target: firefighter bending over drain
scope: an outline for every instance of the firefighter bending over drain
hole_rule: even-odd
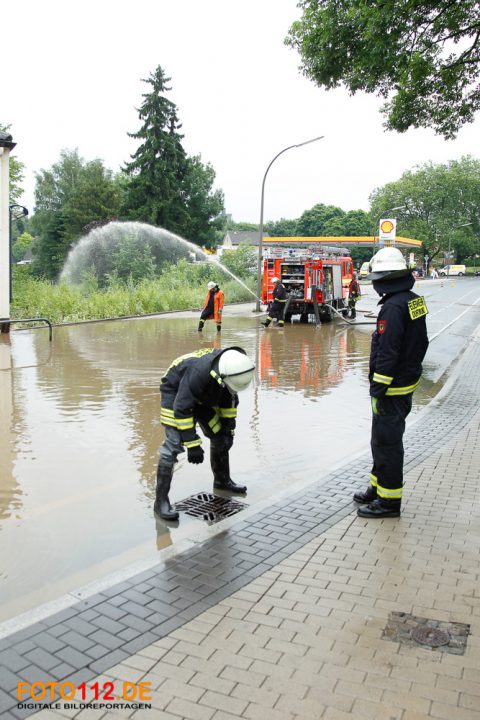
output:
[[[278,326],[283,328],[284,324],[284,315],[285,307],[288,297],[286,289],[277,277],[272,277],[272,283],[274,284],[273,297],[273,301],[269,308],[266,320],[261,323],[264,327],[268,327],[273,320],[276,319]]]
[[[372,414],[371,448],[373,459],[370,484],[365,491],[356,493],[353,500],[364,506],[358,508],[358,515],[369,518],[400,517],[402,495],[404,454],[403,439],[405,420],[411,409],[413,394],[419,383],[422,371],[422,362],[428,347],[426,324],[427,309],[424,298],[411,291],[415,280],[398,248],[386,247],[375,254],[370,263],[370,276],[375,290],[381,297],[376,329],[372,336],[369,373]]]
[[[207,293],[204,306],[200,318],[198,328],[198,332],[202,332],[206,320],[212,319],[216,322],[217,328],[217,332],[221,332],[222,316],[224,304],[224,293],[220,289],[217,283],[209,281],[207,285]]]
[[[210,439],[210,460],[214,478],[214,488],[242,494],[246,493],[247,488],[236,484],[230,479],[229,452],[233,444],[238,402],[238,392],[247,388],[252,380],[255,365],[242,348],[232,347],[225,349],[201,349],[182,356],[173,361],[161,381],[161,422],[165,428],[165,439],[160,451],[160,457],[157,470],[157,481],[154,511],[164,520],[177,520],[179,515],[171,505],[168,497],[172,479],[174,464],[178,455],[186,449],[189,463],[198,464],[203,463],[204,455],[200,438],[196,432],[197,422],[205,436]]]

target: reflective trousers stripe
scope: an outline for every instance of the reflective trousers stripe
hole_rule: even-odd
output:
[[[377,494],[380,498],[389,499],[402,499],[402,488],[392,489],[385,488],[377,484]]]

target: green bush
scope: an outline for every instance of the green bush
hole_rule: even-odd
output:
[[[124,280],[115,275],[109,276],[106,287],[99,288],[94,271],[85,273],[81,285],[56,284],[48,280],[35,278],[29,266],[15,267],[13,275],[13,297],[11,309],[11,319],[45,317],[55,323],[133,316],[179,310],[198,309],[203,306],[207,281],[212,280],[218,282],[224,292],[227,303],[252,300],[253,296],[241,285],[227,275],[223,283],[221,267],[210,263],[190,263],[181,259],[176,265],[165,265],[159,277],[136,280],[131,276]],[[253,291],[254,283],[253,279],[246,283]]]

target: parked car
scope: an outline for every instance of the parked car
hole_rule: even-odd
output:
[[[447,265],[442,268],[439,272],[442,277],[449,276],[462,276],[466,274],[466,265]]]
[[[367,261],[362,264],[359,271],[359,278],[364,278],[368,275],[370,271],[369,266],[369,261]]]

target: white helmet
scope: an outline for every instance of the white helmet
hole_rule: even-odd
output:
[[[216,283],[212,281],[209,281],[207,284],[208,291],[209,290],[211,290],[216,287]]]
[[[409,272],[405,259],[399,249],[392,247],[385,247],[378,251],[372,258],[369,264],[370,273],[367,279],[376,280],[380,280],[388,278],[400,277],[409,274]]]
[[[252,380],[255,365],[249,357],[244,352],[239,349],[232,348],[225,351],[220,355],[218,368],[220,376],[229,390],[234,393],[236,393],[247,388]]]
[[[273,277],[272,279],[272,283],[276,283],[279,282],[279,278],[277,277]]]

